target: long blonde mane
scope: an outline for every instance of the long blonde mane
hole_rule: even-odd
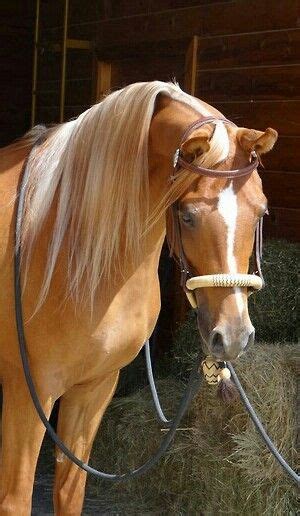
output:
[[[100,280],[109,277],[117,270],[122,271],[122,261],[137,263],[141,254],[147,221],[161,216],[168,205],[181,195],[186,182],[187,173],[183,173],[153,213],[149,213],[148,136],[157,96],[162,93],[174,99],[191,106],[195,110],[203,113],[200,102],[182,91],[177,84],[155,81],[134,84],[112,93],[101,102],[88,109],[75,120],[62,124],[51,131],[45,142],[31,152],[27,166],[30,172],[27,189],[22,240],[24,261],[29,264],[33,245],[42,228],[51,207],[55,202],[56,216],[49,242],[48,260],[38,306],[42,304],[47,295],[57,260],[63,243],[67,245],[68,265],[68,292],[78,300],[87,299],[92,303]],[[207,166],[214,164],[219,160],[224,145],[224,129],[222,123],[214,133],[210,155],[203,156],[202,163]]]

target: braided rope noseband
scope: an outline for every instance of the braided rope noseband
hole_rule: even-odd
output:
[[[172,207],[173,218],[175,229],[175,236],[179,251],[178,256],[181,272],[181,284],[192,307],[197,309],[197,303],[195,294],[193,291],[198,288],[217,287],[249,287],[255,290],[259,290],[263,287],[264,283],[261,271],[260,262],[262,247],[261,243],[262,239],[262,218],[259,222],[255,234],[255,245],[256,273],[252,274],[219,274],[200,276],[192,276],[189,270],[188,262],[185,255],[182,243],[180,225],[178,217],[178,206],[176,202]],[[179,145],[174,154],[173,164],[175,172],[171,177],[171,181],[175,181],[180,169],[188,170],[196,174],[214,178],[223,178],[232,179],[249,175],[259,166],[259,160],[254,150],[251,154],[251,159],[250,163],[241,169],[229,170],[222,170],[210,169],[191,163],[187,162],[181,154],[181,146],[188,136],[194,131],[204,125],[217,122],[222,122],[237,127],[234,123],[224,118],[206,117],[193,123],[185,130]]]

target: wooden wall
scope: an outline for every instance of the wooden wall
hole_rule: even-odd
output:
[[[68,51],[65,118],[69,118],[81,112],[95,100],[95,57],[111,66],[111,89],[136,81],[157,79],[168,80],[174,77],[184,86],[184,78],[187,74],[186,54],[193,36],[198,36],[198,48],[195,72],[195,95],[218,107],[224,114],[240,125],[262,129],[272,126],[279,131],[280,137],[274,151],[264,158],[265,169],[262,173],[265,190],[269,198],[270,214],[267,224],[268,235],[296,240],[300,240],[299,193],[300,176],[299,169],[300,125],[300,49],[299,0],[286,0],[280,3],[269,0],[130,0],[91,0],[87,3],[80,0],[70,0],[70,16],[69,37],[89,40],[95,43],[94,51],[72,50]],[[52,43],[61,41],[63,9],[63,0],[43,0],[42,19],[42,40],[39,72],[38,121],[53,122],[58,121],[58,110],[60,75],[60,52],[53,52]]]
[[[1,78],[0,85],[0,146],[5,145],[21,135],[30,127],[31,93],[32,67],[31,68],[33,45],[34,7],[32,0],[11,0],[5,2],[1,0],[0,7],[0,74]]]
[[[270,216],[266,221],[266,227],[270,236],[282,236],[294,240],[300,239],[300,214],[299,207],[300,176],[299,172],[300,118],[300,30],[296,28],[297,20],[292,21],[291,12],[285,11],[279,24],[279,29],[267,30],[261,30],[255,34],[243,33],[227,35],[199,38],[195,94],[215,106],[237,124],[262,130],[269,126],[276,128],[279,133],[279,140],[271,153],[262,158],[266,170],[261,170],[265,193],[269,199],[270,207]],[[260,29],[267,28],[274,13],[271,9],[267,24]]]

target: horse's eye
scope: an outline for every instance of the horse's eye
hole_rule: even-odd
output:
[[[187,211],[183,211],[185,212],[181,212],[181,219],[184,224],[188,226],[194,226],[194,219],[193,214]]]

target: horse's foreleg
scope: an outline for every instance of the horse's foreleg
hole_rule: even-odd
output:
[[[74,386],[61,399],[60,404],[58,426],[58,434],[63,441],[75,455],[85,462],[88,461],[91,449],[95,435],[102,417],[114,393],[117,383],[119,372],[115,372],[103,380]],[[84,498],[86,478],[86,473],[75,465],[58,450],[57,451],[54,496],[55,516],[80,515],[82,508]]]
[[[13,377],[10,381],[4,381],[3,386],[2,440],[2,451],[0,465],[0,516],[8,515],[29,516],[31,512],[31,501],[35,470],[42,440],[44,435],[45,429],[38,416],[34,407],[27,388],[24,382]],[[52,399],[39,393],[40,400],[48,418],[52,408]]]

